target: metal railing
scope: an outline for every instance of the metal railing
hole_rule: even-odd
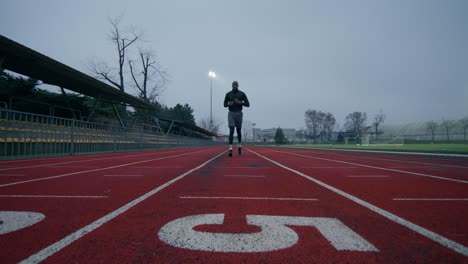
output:
[[[96,153],[131,151],[170,148],[204,146],[221,144],[212,140],[173,135],[168,135],[154,129],[150,126],[142,126],[129,129],[105,124],[101,124],[57,117],[0,109],[0,159],[10,159],[47,156],[61,156]]]

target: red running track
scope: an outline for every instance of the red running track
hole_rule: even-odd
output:
[[[243,263],[313,263],[317,262],[334,263],[403,263],[407,262],[468,263],[468,158],[444,159],[432,157],[353,153],[280,148],[246,147],[242,156],[227,157],[224,147],[170,150],[0,162],[0,263],[38,263],[193,263]]]

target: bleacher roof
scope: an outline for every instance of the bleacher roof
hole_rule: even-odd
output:
[[[130,105],[136,108],[150,109],[154,109],[153,105],[129,94],[125,93],[114,87],[68,66],[27,47],[20,44],[12,40],[0,35],[0,58],[3,62],[0,67],[41,81],[44,83],[57,86],[82,94],[96,98],[100,98],[100,100],[119,104],[122,103]]]
[[[38,52],[0,35],[0,68],[6,69],[41,81],[44,83],[57,86],[82,94],[95,98],[100,98],[100,100],[118,104],[123,103],[138,108],[154,110],[154,106],[147,102],[124,92],[112,86],[70,67]],[[209,136],[216,136],[216,135],[200,127],[181,121],[174,120],[174,123],[175,125],[196,131]],[[162,120],[172,122],[170,119],[160,118]]]

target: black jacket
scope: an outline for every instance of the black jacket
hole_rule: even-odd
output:
[[[237,112],[242,111],[243,106],[248,107],[250,106],[250,104],[247,97],[245,93],[239,90],[235,91],[231,91],[226,94],[224,101],[224,107],[229,107],[229,112],[230,111],[233,112]],[[228,102],[232,102],[236,99],[237,99],[242,102],[240,103],[242,104],[234,104],[230,106],[228,104]]]

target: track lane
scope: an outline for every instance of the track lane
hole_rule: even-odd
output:
[[[11,194],[46,195],[76,195],[107,196],[108,198],[93,199],[83,198],[21,197],[0,197],[0,211],[16,211],[39,212],[46,216],[44,220],[30,227],[6,234],[1,235],[0,244],[2,251],[0,255],[0,263],[15,263],[25,258],[103,216],[117,209],[151,190],[172,180],[180,173],[200,164],[222,150],[218,148],[206,148],[195,151],[186,149],[185,153],[169,158],[149,161],[132,165],[136,167],[144,165],[150,168],[143,168],[137,169],[122,167],[135,174],[135,170],[141,170],[143,177],[134,178],[106,177],[105,174],[126,173],[119,168],[111,170],[96,171],[81,173],[72,177],[63,177],[45,181],[32,182],[0,188],[0,194],[6,195]],[[167,168],[168,163],[177,165],[177,169]]]
[[[358,157],[354,156],[350,157],[344,157],[338,158],[327,153],[327,155],[323,156],[318,153],[313,151],[309,152],[303,150],[299,152],[291,147],[288,151],[298,157],[306,157],[327,162],[330,161],[334,163],[340,163],[342,166],[368,168],[391,172],[395,172],[420,176],[463,183],[468,184],[468,172],[465,168],[453,167],[441,169],[440,167],[419,167],[417,166],[413,167],[406,165],[403,167],[399,167],[398,163],[392,162],[390,163],[379,160],[370,161],[369,159],[362,160]],[[286,148],[271,148],[272,151],[280,152],[284,152]]]
[[[187,150],[180,150],[174,153],[170,152],[166,152],[158,153],[160,152],[147,153],[152,155],[150,156],[146,156],[144,159],[139,156],[133,156],[124,155],[124,160],[116,158],[110,159],[86,160],[86,163],[82,163],[64,166],[60,166],[48,164],[43,164],[38,167],[33,166],[22,168],[17,168],[12,172],[18,173],[22,176],[16,176],[0,177],[0,188],[16,185],[25,184],[32,182],[41,181],[64,177],[75,176],[84,173],[100,171],[104,171],[112,169],[119,169],[138,164],[142,166],[147,162],[167,159],[168,157],[172,157],[188,155]],[[201,150],[194,150],[194,152],[198,152]]]
[[[271,149],[259,149],[259,152],[279,161],[283,164],[317,179],[323,182],[353,195],[431,230],[464,245],[468,245],[468,227],[464,222],[468,214],[467,200],[451,201],[404,201],[394,200],[394,198],[467,198],[468,188],[466,184],[404,174],[393,171],[387,172],[367,167],[359,167],[343,168],[339,159],[334,160],[314,159],[320,156],[315,152],[311,153],[312,160],[302,151],[299,157],[294,150],[283,150],[279,152]],[[388,177],[351,177],[350,176],[386,176]],[[450,170],[443,175],[447,176],[453,168],[446,169]],[[308,168],[302,165],[308,163]],[[291,156],[297,157],[292,160]],[[333,169],[334,163],[337,168]]]
[[[374,152],[370,153],[366,152],[335,150],[322,150],[302,148],[289,148],[294,150],[303,151],[309,153],[316,153],[322,156],[334,157],[338,157],[347,159],[362,160],[371,160],[378,161],[395,162],[405,164],[415,164],[425,166],[454,167],[455,168],[468,169],[468,162],[467,157],[441,157],[436,155],[430,155],[429,153],[426,155],[411,155],[393,154],[388,152],[384,153],[378,152]]]
[[[133,208],[48,258],[46,262],[55,263],[72,262],[78,260],[83,262],[156,263],[190,262],[205,263],[233,263],[246,262],[253,263],[294,262],[298,263],[325,262],[371,263],[394,262],[423,262],[429,260],[435,262],[461,262],[465,260],[464,256],[408,229],[346,198],[255,155],[247,151],[242,157],[229,158],[222,156],[137,205]],[[194,229],[207,233],[215,233],[231,234],[246,233],[250,234],[260,232],[258,227],[246,224],[246,215],[336,218],[372,244],[379,251],[341,251],[336,249],[314,228],[291,225],[292,230],[299,234],[299,241],[292,246],[284,249],[258,253],[224,252],[184,249],[169,245],[157,237],[160,229],[176,219],[201,214],[225,214],[224,225],[199,225]],[[253,197],[318,199],[309,200],[217,199],[221,197]],[[265,175],[261,178],[229,178],[224,176],[232,174],[241,175]],[[203,199],[187,199],[182,197],[206,197]]]
[[[178,262],[224,262],[228,263],[251,262],[330,262],[368,263],[395,262],[464,262],[465,257],[375,213],[298,175],[245,151],[244,156],[230,159],[223,155],[198,170],[186,175],[176,182],[109,220],[102,225],[46,259],[46,263],[93,262],[119,263]],[[79,177],[66,177],[54,180],[47,188],[38,182],[0,189],[0,193],[12,189],[39,193],[43,191],[100,194],[110,188],[109,199],[84,200],[25,199],[21,201],[12,199],[5,202],[27,212],[39,207],[47,216],[45,220],[26,229],[2,236],[0,260],[6,263],[19,261],[18,254],[26,257],[91,223],[101,216],[105,216],[140,197],[150,189],[178,176],[188,167],[199,164],[225,149],[213,148],[205,153],[170,159],[165,162],[161,160],[107,171],[101,174],[85,173]],[[198,226],[196,230],[207,232],[236,233],[250,233],[261,232],[258,227],[246,224],[246,215],[253,215],[336,218],[375,246],[379,252],[338,251],[315,228],[296,226],[290,226],[299,236],[299,241],[291,247],[285,249],[261,253],[227,253],[175,248],[161,241],[157,235],[163,226],[178,218],[198,214],[213,214],[225,213],[225,222],[222,226],[214,225]],[[311,172],[322,171],[312,177],[322,177],[321,181],[336,179],[335,184],[348,180],[342,187],[353,191],[372,190],[365,196],[366,201],[380,201],[379,188],[371,188],[376,184],[375,179],[352,179],[346,176],[346,171],[357,171],[352,168],[333,168],[333,164],[322,161],[316,162],[271,152],[267,149],[252,148],[282,163],[287,163],[293,167],[310,167]],[[361,170],[357,175],[370,175],[371,169]],[[338,175],[325,175],[321,172],[336,171]],[[141,175],[137,177],[111,176],[104,175]],[[391,175],[390,180],[395,177],[408,178],[400,175]],[[414,176],[415,182],[420,182],[422,178]],[[241,197],[258,199],[227,199]],[[0,210],[4,208],[5,203],[0,203]],[[413,206],[403,205],[411,211]],[[25,248],[20,253],[16,247]],[[17,257],[5,258],[6,254]],[[360,188],[366,183],[369,188]],[[261,199],[257,198],[283,198],[279,199]]]

